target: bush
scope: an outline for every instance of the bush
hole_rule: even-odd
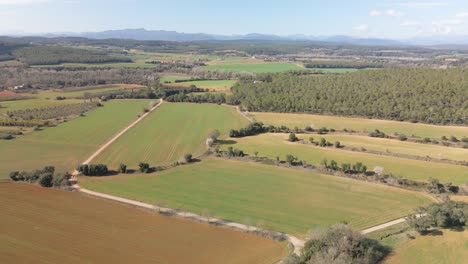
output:
[[[288,141],[293,142],[295,142],[299,140],[296,135],[295,133],[290,133],[289,136]]]
[[[82,164],[78,166],[77,170],[81,173],[86,176],[103,176],[107,174],[108,173],[108,169],[106,165],[102,164]]]
[[[192,154],[185,154],[184,157],[184,161],[187,163],[191,163],[193,161]]]
[[[149,173],[150,171],[150,165],[148,163],[140,162],[139,165],[139,171],[143,173]]]
[[[298,158],[290,154],[289,154],[287,155],[286,156],[286,162],[290,165],[294,165],[294,164],[298,159]]]
[[[53,181],[54,179],[53,174],[49,173],[44,173],[39,177],[38,182],[42,187],[52,187],[53,185]]]
[[[121,163],[119,166],[119,173],[127,173],[127,165]]]
[[[402,134],[398,136],[398,139],[401,141],[406,141],[408,139],[407,136],[406,136]]]
[[[340,142],[341,141],[336,141],[334,144],[335,148],[341,148],[342,146]]]
[[[428,206],[420,208],[417,212],[419,214],[426,214],[425,216],[419,217],[413,216],[409,218],[409,222],[410,226],[420,233],[423,234],[427,233],[428,229],[432,227],[449,228],[463,228],[468,226],[468,203],[450,201],[446,201],[446,202],[438,204],[432,204]]]
[[[376,128],[373,132],[369,133],[369,136],[372,137],[385,138],[386,136],[386,134],[382,132],[377,129]]]

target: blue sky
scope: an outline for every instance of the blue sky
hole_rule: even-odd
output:
[[[268,1],[244,0],[217,1],[211,0],[164,0],[0,0],[0,33],[26,33],[101,31],[111,29],[136,28],[173,30],[192,33],[199,32],[217,34],[232,34],[259,33],[283,35],[297,34],[316,35],[345,35],[402,39],[420,36],[445,35],[468,35],[468,0],[407,1],[333,0],[272,0]]]

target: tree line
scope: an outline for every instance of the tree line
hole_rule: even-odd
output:
[[[248,111],[276,112],[296,112],[365,117],[436,124],[468,124],[468,77],[468,68],[453,68],[448,70],[425,69],[395,69],[363,70],[352,73],[333,75],[317,75],[298,76],[285,73],[276,74],[270,82],[240,82],[232,88],[233,94]]]
[[[70,185],[69,179],[71,178],[71,175],[67,173],[55,173],[55,166],[45,166],[44,168],[28,172],[26,171],[15,171],[11,172],[9,176],[11,180],[15,181],[19,181],[31,183],[36,183],[43,187],[69,187]]]

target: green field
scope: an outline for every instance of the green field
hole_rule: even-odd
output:
[[[31,67],[44,68],[70,67],[72,68],[76,67],[97,68],[152,68],[156,67],[156,64],[149,64],[144,62],[138,61],[136,62],[127,62],[105,63],[67,63],[51,65],[34,65]]]
[[[182,76],[162,76],[160,77],[160,81],[161,83],[165,83],[167,82],[172,83],[176,81],[177,80],[187,80],[191,78],[192,77]]]
[[[333,224],[342,221],[347,221],[356,228],[364,228],[403,216],[409,213],[416,207],[431,201],[426,196],[418,193],[385,186],[298,170],[246,162],[217,159],[212,158],[194,164],[181,166],[151,175],[126,175],[96,178],[88,177],[80,177],[79,181],[81,186],[97,191],[151,203],[158,203],[200,214],[207,209],[217,217],[245,223],[248,218],[252,224],[261,222],[260,226],[297,235],[304,235],[309,229]]]
[[[62,105],[74,104],[84,102],[84,100],[79,100],[75,99],[69,100],[56,100],[32,99],[23,100],[11,101],[0,102],[0,115],[5,114],[9,111],[23,110],[27,109],[42,108],[52,107]]]
[[[251,113],[257,121],[277,126],[284,125],[293,128],[297,126],[301,128],[312,125],[316,128],[325,127],[337,129],[343,129],[345,128],[360,131],[371,131],[378,129],[386,133],[391,134],[397,132],[408,135],[413,135],[424,137],[439,138],[446,135],[448,137],[452,135],[460,138],[464,136],[468,137],[468,126],[439,126],[404,122],[394,121],[359,118],[344,117],[321,115],[303,114],[277,113],[264,113],[254,112],[256,113]]]
[[[204,66],[202,68],[206,70],[212,70],[234,72],[252,72],[256,73],[277,72],[293,70],[305,70],[304,68],[296,64],[290,63],[254,63],[252,64],[220,64]]]
[[[397,246],[396,247],[394,253],[383,261],[383,263],[390,264],[461,264],[467,263],[468,257],[468,230],[462,231],[442,230],[443,234],[441,235],[429,235],[416,237],[416,239],[407,241]]]
[[[237,142],[235,145],[223,145],[224,149],[231,146],[244,150],[247,153],[253,155],[255,151],[259,152],[258,156],[274,159],[278,156],[280,159],[285,160],[286,155],[291,154],[298,157],[299,160],[305,160],[310,164],[319,165],[323,159],[334,160],[339,164],[348,163],[363,162],[371,171],[376,166],[383,166],[385,173],[392,173],[410,179],[424,181],[428,180],[430,177],[439,179],[443,183],[451,182],[454,184],[464,184],[468,178],[468,171],[465,166],[431,162],[416,160],[363,153],[331,148],[324,148],[296,143],[287,142],[288,134],[262,134],[257,136],[232,139]]]
[[[192,85],[194,85],[199,88],[203,88],[218,91],[230,91],[230,88],[238,81],[234,80],[205,80],[201,81],[193,81],[181,82],[170,84],[170,86],[174,86],[189,87]]]
[[[74,169],[74,167],[83,161],[108,139],[127,125],[141,113],[143,108],[149,106],[150,100],[113,100],[104,104],[106,105],[88,113],[85,117],[80,117],[53,127],[26,135],[10,141],[0,141],[0,179],[8,177],[8,173],[14,170],[31,170],[40,168],[46,165],[55,165],[58,171],[68,171]]]
[[[318,71],[318,72],[329,73],[345,73],[358,71],[360,69],[350,68],[307,68],[307,70]]]
[[[125,163],[131,168],[136,169],[139,162],[143,161],[151,164],[149,165],[168,165],[181,159],[185,154],[190,153],[196,156],[202,154],[206,149],[205,141],[210,131],[217,129],[223,134],[221,135],[225,137],[231,128],[237,128],[245,126],[247,122],[232,107],[209,104],[165,103],[152,113],[144,120],[138,124],[115,142],[100,155],[97,157],[96,162],[100,162],[108,165],[112,168],[117,168],[120,163]]]
[[[299,135],[307,141],[309,137],[313,137],[315,141],[319,141],[321,137],[324,138],[328,141],[333,143],[337,141],[346,147],[355,148],[359,149],[364,148],[368,150],[373,150],[392,153],[396,153],[420,156],[423,157],[429,156],[432,158],[448,159],[462,161],[468,161],[468,149],[447,147],[441,145],[427,144],[423,144],[411,142],[405,142],[393,139],[375,138],[366,136],[330,134],[328,135]]]

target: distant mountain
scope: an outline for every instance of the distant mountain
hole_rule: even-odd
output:
[[[131,39],[143,41],[153,40],[156,41],[173,41],[182,42],[199,41],[222,40],[272,40],[307,41],[316,41],[334,43],[338,43],[369,46],[400,46],[419,45],[428,46],[448,44],[468,45],[468,36],[444,36],[422,37],[414,38],[402,41],[389,39],[371,38],[361,38],[342,35],[330,36],[312,36],[301,34],[282,36],[267,34],[252,33],[244,35],[218,35],[202,33],[182,33],[174,31],[158,30],[148,30],[140,28],[138,29],[129,29],[111,30],[99,32],[70,33],[42,34],[35,34],[36,36],[49,37],[82,37],[94,39]]]

